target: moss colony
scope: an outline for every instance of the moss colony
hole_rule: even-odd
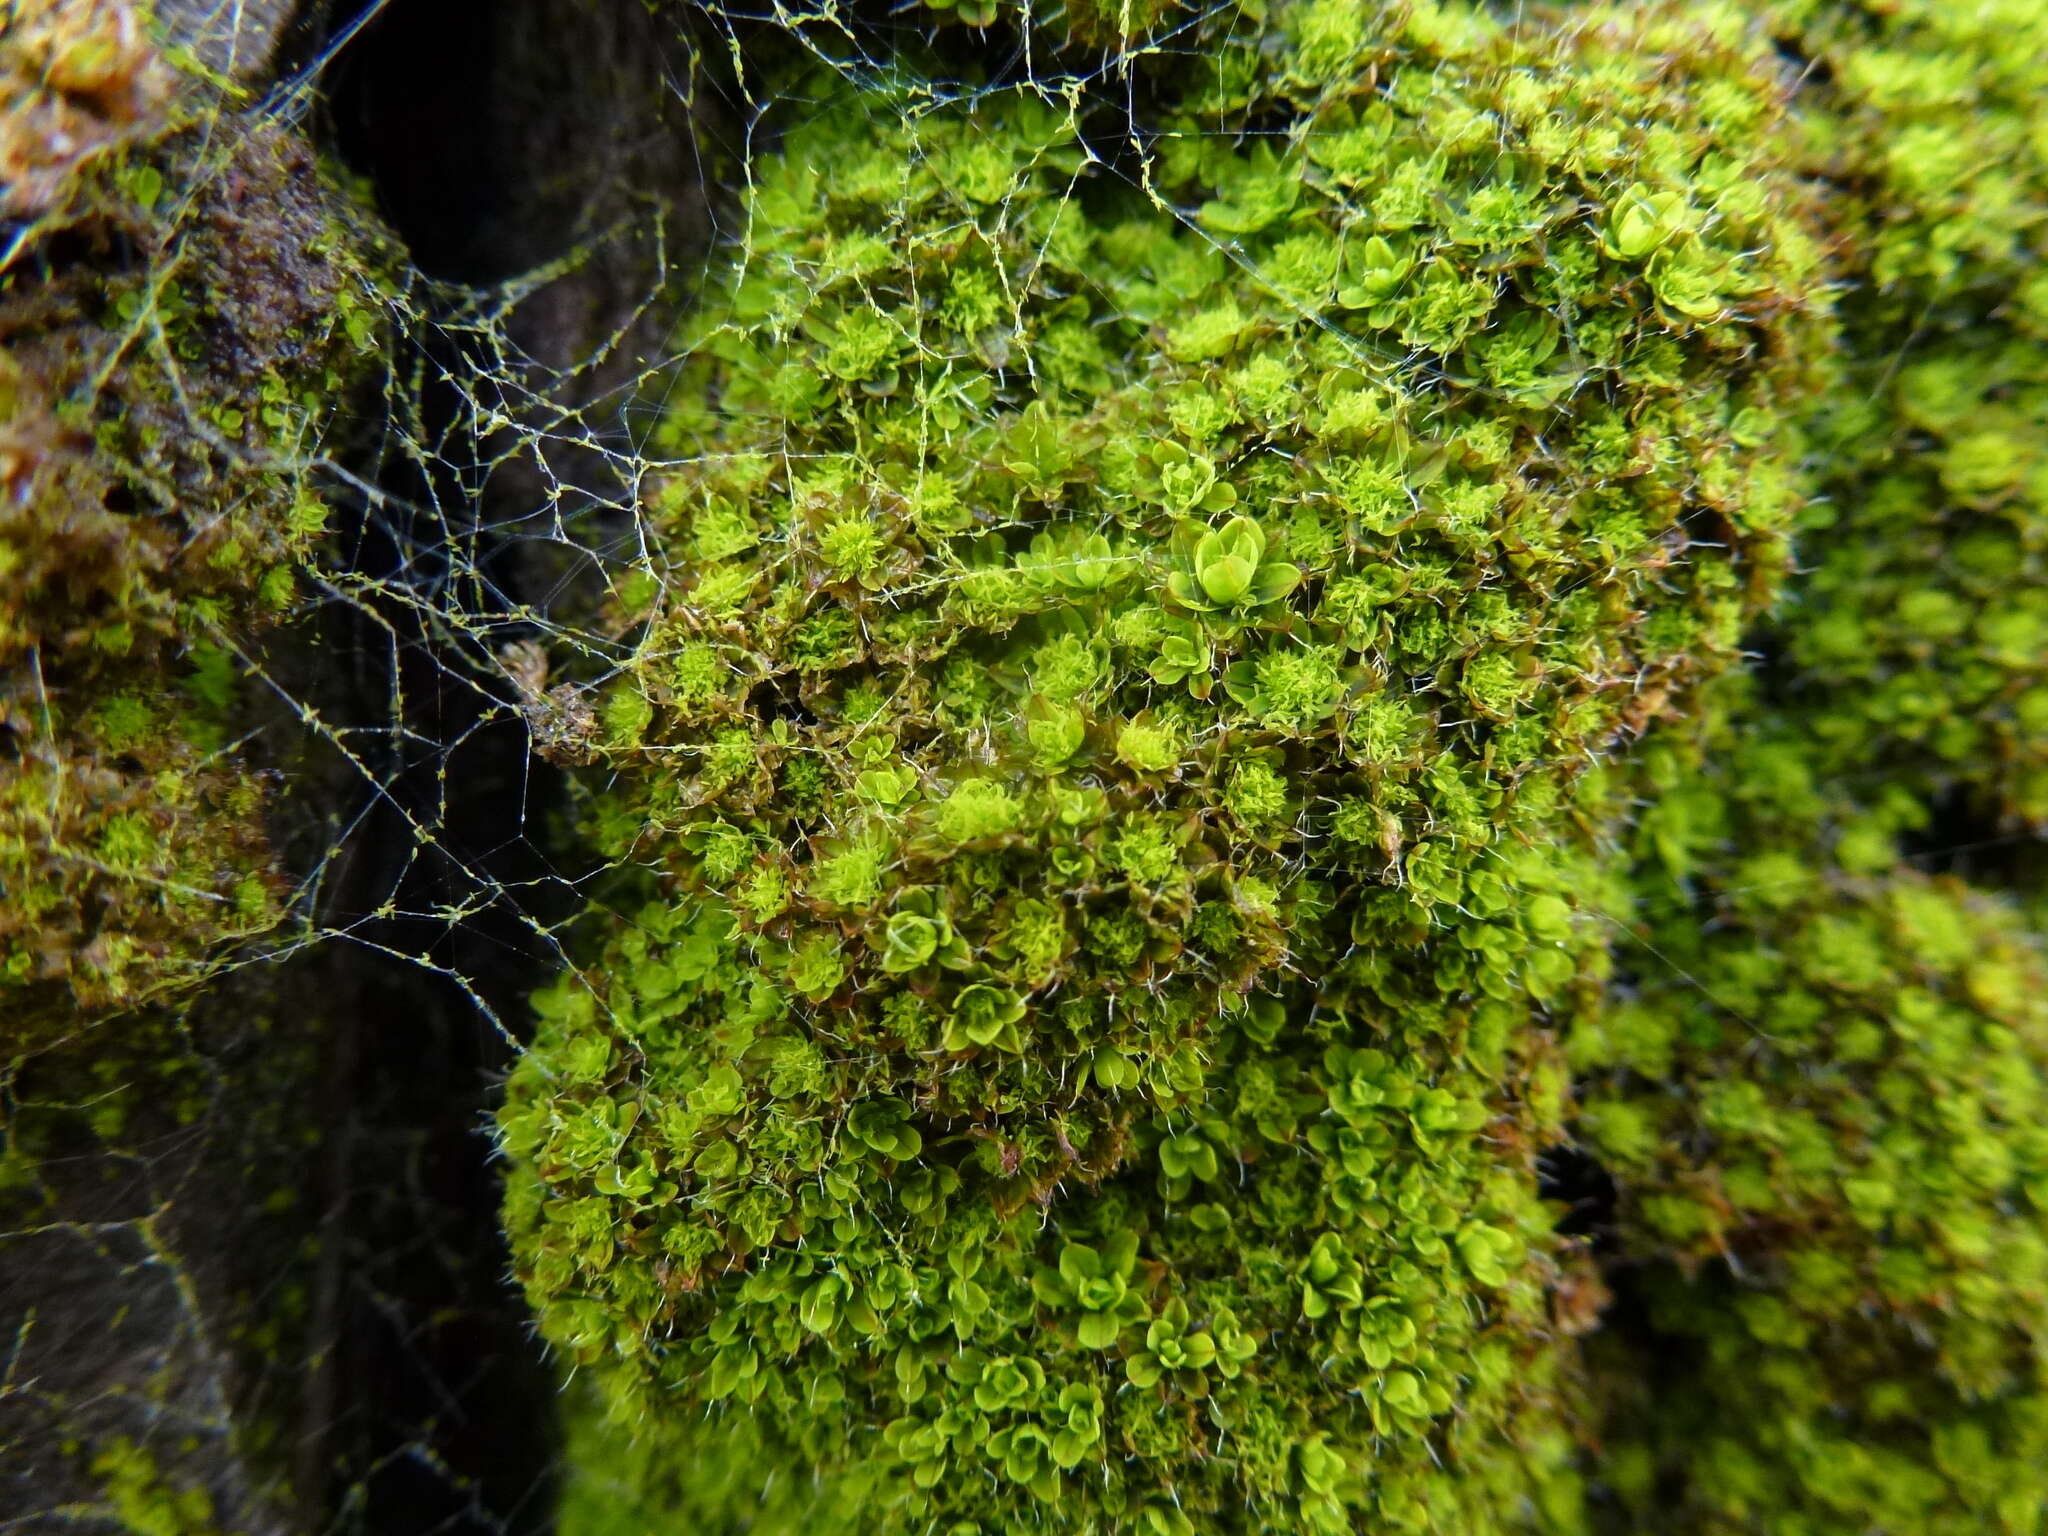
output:
[[[753,170],[738,257],[691,327],[645,500],[652,557],[617,583],[614,629],[627,653],[587,718],[548,729],[606,766],[587,824],[630,875],[592,926],[587,963],[541,996],[542,1031],[504,1110],[511,1229],[545,1335],[591,1375],[629,1449],[616,1486],[583,1497],[588,1527],[797,1530],[1489,1530],[1578,1517],[1572,1401],[1583,1259],[1554,1237],[1534,1165],[1571,1113],[1560,1020],[1598,1007],[1608,946],[1578,778],[1724,670],[1787,567],[1801,420],[1836,354],[1818,223],[1768,47],[1732,9],[1631,8],[1512,29],[1474,12],[1326,4],[1208,22],[1193,86],[1161,78],[1144,177],[1093,174],[1118,129],[1033,88],[946,102],[910,79],[815,86],[823,105]]]
[[[265,843],[260,779],[232,749],[240,648],[254,626],[293,603],[296,566],[311,554],[327,519],[310,477],[331,422],[378,351],[383,303],[368,260],[374,237],[322,178],[310,148],[274,123],[233,113],[224,86],[174,70],[125,3],[27,3],[0,36],[0,209],[10,221],[0,276],[0,1017],[0,1060],[45,1045],[115,1009],[191,989],[224,943],[274,926],[282,890]]]
[[[1623,1249],[1646,1267],[1638,1301],[1655,1329],[1652,1357],[1610,1336],[1595,1352],[1614,1427],[1602,1471],[1644,1525],[1675,1519],[1705,1531],[2035,1532],[2048,1520],[2048,1138],[2048,1024],[2039,833],[2048,816],[2048,480],[2041,455],[2048,398],[2048,290],[2041,263],[2048,195],[2048,18],[2029,6],[1794,7],[1789,35],[1831,74],[1814,134],[1815,167],[1837,181],[1845,340],[1842,381],[1814,416],[1812,496],[1798,542],[1807,569],[1760,639],[1777,661],[1704,703],[1696,723],[1653,747],[1643,768],[1656,796],[1631,833],[1633,867],[1608,898],[1646,940],[1604,1013],[1574,1020],[1566,1048],[1580,1082],[1582,1134],[1624,1190]],[[1979,884],[1927,872],[1975,862]]]
[[[538,750],[574,768],[575,834],[602,856],[499,1116],[513,1265],[568,1384],[564,1532],[899,1536],[1698,1532],[1705,1536],[2042,1536],[2048,1499],[2048,10],[2031,0],[1686,0],[1617,4],[930,0],[781,14],[729,39],[764,115],[642,434],[632,521],[564,524],[603,566],[596,623],[564,602],[503,651]],[[168,1008],[283,906],[236,670],[322,535],[311,465],[379,337],[374,244],[298,138],[158,56],[129,5],[43,0],[0,35],[0,676],[0,1063],[40,1095],[0,1163],[7,1226],[45,1235],[67,1149],[166,1134],[200,1096],[318,1073],[257,991]],[[257,1505],[144,1442],[134,1414],[68,1419],[56,1456],[130,1529],[242,1530]],[[282,1093],[230,1150],[284,1144]],[[241,1348],[306,1302],[284,1284]],[[124,1272],[177,1271],[152,1235]]]

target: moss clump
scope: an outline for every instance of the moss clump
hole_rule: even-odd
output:
[[[381,303],[370,235],[300,141],[272,124],[238,117],[215,89],[173,74],[128,6],[76,3],[35,6],[0,42],[0,153],[23,173],[8,193],[22,221],[0,287],[0,998],[6,1055],[41,1047],[112,1009],[191,985],[225,941],[274,925],[282,889],[264,846],[261,780],[233,749],[240,650],[254,626],[291,606],[297,565],[312,553],[326,523],[312,474],[333,418],[379,349]]]
[[[1635,899],[1643,939],[1625,995],[1571,1032],[1566,1050],[1581,1080],[1580,1134],[1622,1188],[1620,1246],[1650,1273],[1623,1285],[1637,1319],[1595,1355],[1614,1426],[1601,1475],[1639,1515],[1668,1529],[1939,1532],[2036,1530],[2047,1504],[2048,1390],[2038,1352],[2048,1258],[2048,954],[2010,902],[1901,863],[1848,870],[1827,855],[1828,797],[1797,734],[1717,737],[1646,822]]]
[[[1845,377],[1814,433],[1822,464],[1805,546],[1816,564],[1784,626],[1800,705],[1825,752],[1824,772],[1877,776],[1924,799],[1950,795],[1996,830],[2048,827],[2048,293],[2048,136],[2040,106],[2048,90],[2048,17],[2027,3],[1955,6],[1791,5],[1785,25],[1828,74],[1812,117],[1818,166],[1839,184],[1852,288],[1844,301]]]
[[[1734,11],[1638,8],[1515,27],[1465,9],[1317,4],[1219,26],[1215,70],[1140,81],[1158,154],[1120,172],[1088,107],[1003,89],[936,106],[914,87],[846,91],[754,167],[740,245],[690,329],[644,504],[646,560],[617,576],[611,649],[598,654],[574,749],[602,760],[586,821],[627,874],[590,916],[583,965],[550,988],[503,1115],[514,1251],[545,1336],[586,1371],[631,1450],[616,1470],[643,1518],[714,1530],[1495,1530],[1572,1512],[1571,1441],[1557,1412],[1559,1263],[1533,1167],[1566,1110],[1551,1011],[1598,982],[1603,934],[1574,904],[1594,876],[1564,841],[1574,776],[1722,665],[1783,572],[1794,500],[1780,419],[1802,408],[1825,340],[1817,249],[1781,144],[1777,73]]]
[[[121,1530],[135,1536],[215,1536],[211,1498],[202,1487],[178,1487],[165,1480],[146,1449],[127,1439],[116,1439],[94,1458],[92,1472],[103,1479],[111,1516]]]
[[[2048,364],[2041,280],[2048,160],[2040,110],[2048,21],[2034,7],[1787,6],[1785,35],[1817,61],[1808,128],[1817,166],[1835,180],[1844,235],[1844,388],[1816,415],[1817,496],[1802,520],[1801,554],[1812,569],[1763,637],[1775,662],[1719,702],[1695,738],[1658,754],[1662,797],[1634,834],[1628,986],[1567,1041],[1582,1082],[1580,1132],[1621,1186],[1620,1228],[1626,1317],[1597,1357],[1610,1415],[1603,1478],[1638,1519],[1681,1531],[1835,1533],[2037,1531],[2048,1516],[2048,1382],[2041,1365],[2048,1292],[2048,1037],[2038,864],[2048,726],[2043,588],[2048,482],[2040,470]],[[1945,861],[1974,871],[1969,881],[1928,871]]]

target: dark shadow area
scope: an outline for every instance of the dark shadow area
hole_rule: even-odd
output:
[[[293,867],[322,870],[317,923],[330,934],[287,968],[282,984],[327,1021],[318,1105],[321,1219],[311,1285],[310,1360],[292,1461],[307,1528],[395,1536],[523,1536],[551,1529],[556,1448],[554,1379],[509,1271],[488,1120],[528,1019],[526,997],[561,961],[546,935],[577,907],[562,773],[537,759],[496,653],[534,631],[521,612],[554,599],[590,562],[545,541],[566,485],[587,516],[624,499],[603,455],[571,445],[545,465],[477,407],[483,395],[544,420],[572,411],[593,438],[616,432],[637,378],[629,371],[565,373],[638,316],[665,330],[645,228],[687,226],[698,202],[689,122],[671,121],[674,61],[642,0],[389,0],[327,65],[321,126],[327,145],[365,180],[425,281],[412,289],[380,435],[352,466],[379,494],[338,497],[336,561],[346,574],[288,684],[346,731],[360,769],[330,751],[291,767],[296,797],[329,807],[327,823],[291,828]],[[565,274],[509,309],[479,290],[580,253]],[[326,37],[350,32],[364,0],[344,0],[325,15]]]
[[[528,761],[524,726],[473,679],[459,675],[424,635],[406,633],[406,605],[358,602],[331,611],[325,651],[375,658],[394,629],[406,639],[397,664],[409,750],[388,753],[375,802],[331,857],[320,924],[335,931],[299,962],[313,1003],[331,1018],[324,1074],[322,1225],[313,1300],[312,1357],[295,1480],[320,1528],[373,1533],[539,1533],[550,1529],[554,1382],[510,1273],[497,1215],[501,1192],[487,1121],[526,1019],[525,997],[556,961],[533,927],[565,917],[572,897],[549,860],[545,832],[562,794],[559,774]],[[393,546],[373,517],[358,547],[368,569]],[[370,721],[391,695],[373,692],[358,678],[356,717]],[[464,790],[446,797],[441,774]]]
[[[299,814],[283,842],[295,871],[319,870],[318,941],[279,971],[275,990],[319,1021],[317,1243],[310,1282],[308,1356],[292,1470],[309,1530],[506,1536],[549,1530],[553,1381],[515,1286],[499,1227],[489,1116],[526,1019],[526,996],[556,961],[537,928],[565,917],[573,899],[547,846],[564,791],[559,773],[530,759],[524,724],[480,649],[450,650],[444,623],[428,624],[415,597],[426,583],[459,629],[487,637],[503,620],[509,591],[497,582],[451,580],[456,548],[481,551],[463,470],[399,450],[400,439],[462,441],[453,400],[429,388],[390,408],[399,419],[359,467],[378,481],[382,501],[337,495],[336,562],[348,570],[347,596],[324,604],[312,635],[284,661],[284,685],[340,731],[355,761],[324,745],[281,767]],[[436,378],[440,371],[401,338],[398,377]]]
[[[639,0],[388,0],[329,65],[323,80],[333,148],[374,186],[382,212],[406,242],[413,260],[429,277],[469,285],[497,284],[557,260],[621,222],[677,200],[679,160],[674,100],[691,67],[679,8],[651,8]],[[360,17],[367,0],[336,0],[329,17],[330,32],[343,33]]]
[[[1567,1144],[1561,1144],[1542,1151],[1537,1160],[1540,1198],[1564,1205],[1565,1210],[1555,1229],[1563,1236],[1589,1239],[1595,1253],[1608,1253],[1614,1246],[1614,1228],[1619,1192],[1611,1175],[1589,1151]]]
[[[361,30],[330,68],[325,82],[337,150],[375,185],[381,211],[405,240],[415,263],[432,277],[483,285],[512,277],[560,254],[569,244],[586,190],[567,180],[567,158],[575,153],[573,123],[565,123],[561,92],[590,83],[549,76],[568,67],[574,47],[538,51],[522,47],[523,17],[547,8],[530,0],[392,0]],[[341,0],[330,24],[339,31],[353,20],[364,0]]]
[[[1672,1448],[1715,1433],[1714,1404],[1687,1391],[1687,1384],[1700,1380],[1707,1361],[1702,1340],[1660,1326],[1659,1302],[1684,1291],[1688,1283],[1664,1265],[1611,1263],[1603,1275],[1611,1290],[1598,1327],[1586,1340],[1588,1430],[1595,1448],[1612,1440],[1639,1445],[1651,1456],[1652,1479],[1647,1498],[1621,1499],[1599,1474],[1588,1479],[1587,1502],[1590,1529],[1602,1536],[1633,1536],[1644,1529],[1644,1509],[1675,1512],[1687,1507],[1690,1470],[1684,1461],[1671,1455]],[[1726,1277],[1709,1273],[1695,1282],[1703,1293],[1722,1293]],[[1684,1424],[1674,1435],[1674,1419]]]
[[[1927,824],[1900,837],[1901,852],[1909,863],[1927,874],[1952,876],[1989,889],[2031,893],[2048,888],[2048,836],[2015,826],[1961,786],[1952,786],[1929,801]]]

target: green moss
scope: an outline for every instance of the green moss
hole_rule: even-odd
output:
[[[2048,1281],[2048,1138],[2048,953],[2013,903],[1889,857],[1829,858],[1828,841],[1853,809],[1812,767],[1829,750],[1801,730],[1762,723],[1749,739],[1716,735],[1638,830],[1636,979],[1624,998],[1574,1024],[1566,1050],[1581,1080],[1580,1135],[1620,1184],[1625,1251],[1658,1266],[1628,1288],[1651,1338],[1621,1332],[1595,1355],[1621,1447],[1602,1472],[1627,1503],[1682,1530],[2034,1530],[2048,1502],[2039,1474],[2048,1409],[2036,1338]],[[1683,1388],[1652,1390],[1651,1371],[1673,1371]]]
[[[1807,123],[1811,151],[1840,188],[1846,263],[1844,385],[1815,416],[1817,497],[1799,521],[1807,574],[1764,638],[1779,662],[1715,703],[1695,732],[1649,764],[1662,794],[1635,831],[1629,990],[1575,1025],[1566,1048],[1584,1077],[1580,1133],[1618,1177],[1623,1250],[1648,1276],[1625,1286],[1630,1315],[1595,1355],[1611,1428],[1602,1478],[1639,1523],[1708,1532],[2034,1531],[2048,1515],[2041,1321],[2048,1292],[2048,1146],[2041,1137],[2048,1045],[2037,865],[2043,742],[2029,698],[2039,686],[2044,489],[2034,476],[2048,339],[2027,299],[2041,259],[2048,176],[2039,114],[2048,31],[2032,7],[1793,5],[1783,25],[1823,68]],[[1927,849],[1968,869],[1977,850],[2000,850],[1972,881],[1926,873]]]
[[[132,1536],[214,1536],[212,1498],[200,1487],[179,1488],[164,1478],[146,1450],[132,1441],[121,1437],[110,1442],[93,1460],[92,1473],[103,1480],[112,1514],[120,1529]]]
[[[2039,699],[2048,653],[2048,475],[2041,446],[2048,429],[2048,309],[2041,304],[2042,210],[2048,203],[2048,147],[2039,120],[2048,75],[2048,31],[2032,6],[1999,3],[1962,12],[1922,5],[1866,15],[1859,6],[1795,6],[1803,45],[1834,71],[1816,147],[1845,188],[1858,282],[1848,302],[1850,371],[1815,436],[1826,455],[1820,498],[1804,520],[1820,558],[1789,631],[1814,732],[1829,748],[1828,764],[1878,767],[1917,794],[1954,793],[1997,820],[2048,827],[2048,718]]]
[[[507,1094],[508,1229],[544,1334],[591,1384],[570,1528],[603,1529],[614,1497],[638,1519],[728,1530],[1498,1530],[1573,1519],[1572,1441],[1558,1399],[1573,1359],[1549,1315],[1564,1259],[1534,1169],[1566,1111],[1552,1012],[1600,981],[1601,927],[1573,916],[1596,876],[1559,834],[1575,776],[1720,667],[1786,568],[1791,439],[1743,442],[1735,425],[1801,411],[1827,343],[1819,262],[1766,59],[1733,12],[1630,11],[1511,29],[1467,10],[1328,5],[1211,18],[1222,67],[1189,86],[1163,64],[1142,83],[1159,148],[1143,188],[1092,166],[1086,117],[1012,90],[940,107],[876,84],[801,122],[754,167],[739,249],[690,327],[657,449],[671,462],[648,506],[653,601],[616,605],[617,635],[656,637],[633,666],[652,716],[603,748],[590,823],[635,828],[638,872],[591,914],[581,966],[543,994],[542,1029]],[[678,647],[731,656],[731,686],[677,688]]]
[[[324,524],[312,475],[332,420],[379,349],[382,300],[373,269],[374,237],[296,137],[229,111],[211,85],[175,74],[118,8],[44,7],[0,41],[0,122],[9,164],[35,168],[7,193],[19,218],[18,263],[0,293],[0,826],[0,1057],[40,1048],[112,1010],[189,990],[226,946],[276,924],[284,888],[264,843],[262,782],[232,747],[247,723],[241,684],[255,629],[291,605],[295,569],[314,553]]]

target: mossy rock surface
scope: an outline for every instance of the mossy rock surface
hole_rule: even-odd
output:
[[[321,1021],[280,1005],[259,980],[192,1001],[241,945],[278,927],[292,890],[271,844],[279,775],[262,770],[246,739],[288,712],[259,683],[265,633],[290,614],[327,528],[327,462],[384,355],[392,251],[304,136],[247,91],[281,21],[279,6],[146,8],[110,0],[24,0],[0,30],[0,715],[0,1318],[13,1366],[0,1395],[0,1520],[27,1530],[86,1527],[167,1536],[246,1536],[297,1529],[291,1478],[304,1351],[319,1157],[308,1110],[322,1067]]]
[[[300,567],[314,556],[328,521],[319,466],[383,351],[388,256],[375,229],[299,134],[233,105],[232,87],[193,64],[174,68],[132,6],[75,2],[29,6],[0,42],[0,155],[17,168],[8,211],[18,218],[0,302],[0,854],[0,1050],[8,1059],[73,1036],[112,1011],[190,992],[229,946],[277,925],[288,889],[266,845],[265,782],[236,750],[257,632],[295,605]]]
[[[497,1120],[513,1271],[562,1370],[568,1536],[674,1529],[825,1536],[1674,1531],[1713,1536],[2040,1536],[2048,1509],[2048,41],[2048,13],[2026,0],[1671,0],[1649,5],[941,0],[776,14],[633,7],[551,54],[552,9],[492,25],[400,18],[334,107],[435,271],[486,277],[563,252],[643,191],[619,244],[525,307],[424,286],[450,431],[393,396],[394,484],[455,504],[509,443],[458,535],[405,549],[458,582],[345,570],[328,594],[404,631],[395,680],[501,660],[476,728],[516,711],[575,799],[555,871],[498,888],[440,818],[409,823],[384,894],[352,855],[328,858],[365,959],[220,975],[293,907],[281,848],[365,762],[272,634],[327,548],[329,476],[382,354],[397,257],[259,83],[288,8],[24,0],[0,45],[0,1291],[15,1370],[0,1387],[0,1514],[187,1536],[294,1529],[445,1443],[443,1423],[344,1431],[393,1399],[342,1382],[349,1288],[378,1288],[411,1372],[464,1299],[412,1330],[403,1259],[363,1239],[417,1226],[445,1302],[484,1269],[441,1196],[327,1197],[445,1154],[431,1083],[479,1073],[431,1001],[412,1062],[376,1061],[413,935],[453,1002],[524,989],[447,957],[555,932],[534,893],[573,886],[579,904]],[[537,847],[543,806],[456,725],[431,796],[506,808]],[[420,124],[496,147],[486,180],[443,199],[443,161],[407,154]],[[410,42],[489,40],[477,122]],[[721,237],[645,315],[621,289],[709,223]],[[389,732],[414,747],[451,719],[395,686]],[[302,708],[332,759],[248,744]],[[709,201],[671,198],[687,119]],[[598,330],[605,355],[543,377]]]

